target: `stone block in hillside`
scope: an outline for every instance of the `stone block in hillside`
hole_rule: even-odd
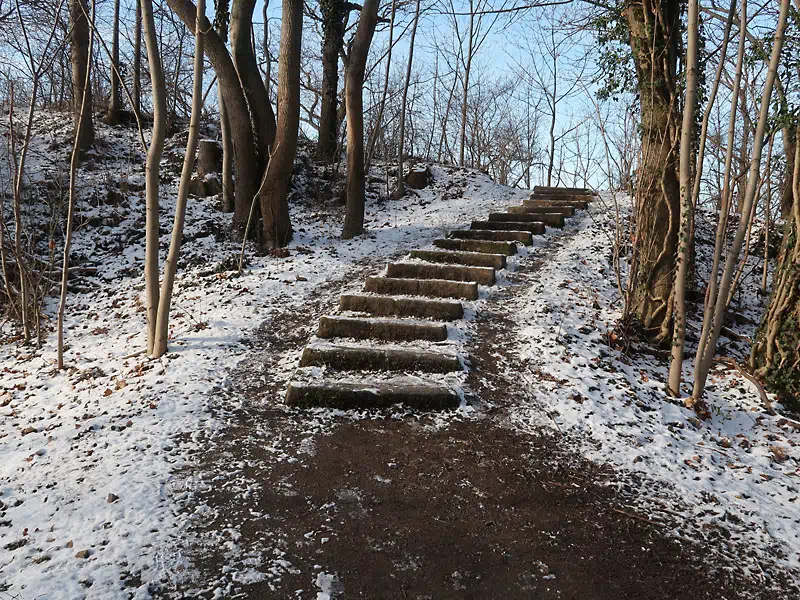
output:
[[[202,178],[196,176],[192,178],[189,184],[189,195],[201,198],[218,195],[222,192],[222,185],[220,180],[213,174],[209,174]]]
[[[221,144],[215,140],[204,139],[199,141],[197,155],[197,171],[198,177],[202,179],[207,175],[212,173],[217,174],[222,172],[222,165],[223,154]]]
[[[429,165],[414,165],[405,176],[405,182],[408,187],[415,189],[424,189],[432,182],[432,174]]]

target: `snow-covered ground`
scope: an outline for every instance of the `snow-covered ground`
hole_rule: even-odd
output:
[[[660,523],[679,523],[675,534],[690,537],[690,530],[721,531],[730,552],[727,557],[746,567],[758,581],[774,560],[798,573],[800,564],[800,422],[767,412],[757,387],[743,376],[735,364],[745,365],[750,343],[722,338],[719,345],[726,357],[718,361],[711,373],[706,398],[711,411],[711,419],[699,420],[694,412],[668,400],[664,392],[668,359],[639,349],[626,355],[609,344],[616,323],[621,316],[621,303],[612,259],[615,222],[610,196],[604,196],[608,207],[595,203],[586,216],[568,226],[582,231],[572,237],[542,266],[538,281],[521,300],[514,317],[520,327],[520,357],[528,363],[532,402],[512,407],[510,417],[514,426],[533,431],[544,426],[557,429],[592,459],[648,478],[642,499],[646,514]],[[763,301],[755,291],[760,284],[760,257],[751,255],[740,292],[735,299],[733,310],[747,318],[744,325],[730,325],[741,336],[753,335]],[[713,237],[710,214],[698,218],[698,276],[707,276]],[[696,307],[687,326],[695,344],[701,325]],[[684,381],[692,382],[693,346],[684,366]],[[628,214],[631,206],[621,199],[623,214]]]
[[[226,239],[231,217],[216,210],[213,199],[191,200],[172,312],[170,353],[155,362],[144,357],[143,240],[142,156],[133,132],[97,126],[102,140],[96,156],[81,167],[80,226],[73,242],[74,263],[98,270],[75,281],[67,303],[67,371],[55,371],[54,335],[47,336],[43,350],[6,343],[0,352],[0,598],[148,598],[154,586],[167,587],[189,574],[191,566],[180,550],[190,519],[204,519],[202,505],[192,517],[183,510],[197,482],[187,479],[205,441],[224,431],[228,423],[209,409],[230,386],[231,372],[253,352],[244,337],[280,313],[323,300],[331,305],[341,290],[356,290],[365,275],[380,273],[387,261],[491,211],[518,202],[526,194],[494,184],[483,174],[433,166],[434,186],[399,201],[368,199],[366,236],[347,241],[339,240],[342,211],[335,201],[317,202],[313,184],[302,178],[291,205],[295,236],[286,258],[258,257],[248,249],[249,266],[241,277],[234,273],[240,245]],[[677,526],[676,535],[693,538],[699,529],[727,531],[732,549],[748,545],[750,570],[769,569],[773,560],[797,572],[800,529],[798,428],[794,421],[766,414],[757,389],[728,363],[720,362],[712,373],[708,398],[713,417],[700,422],[691,411],[665,400],[666,360],[642,352],[626,355],[608,345],[608,337],[622,309],[610,259],[614,212],[599,202],[567,224],[562,246],[549,252],[529,290],[516,298],[511,315],[519,325],[517,339],[508,339],[529,371],[521,374],[530,385],[530,402],[508,407],[509,425],[524,431],[556,430],[579,451],[597,461],[646,478],[649,487],[640,488],[642,515]],[[48,116],[34,145],[32,172],[41,182],[64,170],[70,125]],[[174,179],[162,192],[162,261],[168,244],[175,190]],[[278,359],[272,376],[285,380],[298,365],[296,351]],[[742,364],[749,347],[739,341],[723,340],[727,354]],[[163,162],[174,178],[182,152],[178,142]],[[308,430],[317,433],[326,425],[325,410],[309,420]],[[744,280],[741,300],[755,299],[753,278]],[[109,201],[120,179],[127,180],[131,192]],[[738,311],[755,320],[758,306],[745,304]],[[1,324],[0,339],[12,337],[9,323]],[[550,236],[531,249],[534,258]],[[50,300],[45,311],[52,316],[56,305]],[[706,259],[709,249],[700,245],[699,256]],[[256,569],[241,576],[261,576]],[[316,586],[326,591],[324,576]],[[738,333],[753,333],[747,324]]]
[[[226,240],[231,216],[216,211],[212,199],[190,199],[184,243],[172,306],[170,353],[152,362],[140,352],[145,345],[145,316],[143,310],[144,192],[128,192],[120,203],[108,204],[104,200],[122,177],[132,189],[143,188],[143,159],[132,131],[118,129],[112,138],[107,127],[97,124],[101,141],[97,154],[80,168],[79,227],[73,240],[73,264],[97,268],[97,275],[83,277],[69,296],[66,321],[66,371],[56,371],[54,335],[47,336],[42,350],[5,343],[0,351],[0,598],[148,597],[148,583],[178,579],[189,565],[176,551],[186,518],[175,504],[186,497],[190,486],[179,473],[196,447],[192,440],[223,426],[207,410],[210,397],[225,386],[229,371],[249,353],[241,338],[277,311],[316,300],[324,283],[343,279],[357,267],[375,275],[385,266],[386,258],[429,243],[444,232],[507,204],[511,190],[495,185],[485,175],[433,167],[434,186],[399,201],[368,200],[365,236],[347,242],[339,239],[342,209],[336,203],[320,204],[304,186],[294,199],[291,213],[296,234],[286,258],[258,257],[248,250],[249,266],[240,278],[234,273],[240,245]],[[34,139],[31,168],[34,178],[64,169],[68,146],[69,124],[50,115],[39,122],[44,134]],[[165,257],[176,190],[174,180],[162,190],[162,262]],[[179,165],[180,143],[162,165]],[[0,339],[12,336],[8,322],[0,325]],[[51,298],[45,310],[52,317],[57,306]],[[281,368],[295,369],[297,357],[293,356]],[[53,147],[61,148],[61,158],[54,159]]]

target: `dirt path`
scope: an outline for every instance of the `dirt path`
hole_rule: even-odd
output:
[[[467,385],[480,401],[470,410],[454,415],[372,413],[361,418],[329,412],[291,412],[276,402],[285,383],[278,365],[305,345],[319,316],[330,308],[337,294],[320,292],[318,302],[301,313],[285,314],[264,325],[253,339],[253,355],[231,379],[240,382],[231,395],[220,394],[218,411],[228,419],[228,429],[208,439],[195,486],[185,505],[195,513],[189,546],[195,577],[178,588],[161,590],[164,597],[283,598],[677,598],[772,598],[713,562],[704,561],[704,549],[670,537],[664,523],[645,522],[613,484],[616,475],[580,458],[559,438],[544,431],[533,437],[507,427],[504,407],[525,396],[513,345],[514,326],[504,311],[505,303],[527,288],[544,256],[538,259],[524,258],[510,281],[480,312],[470,352],[474,363]],[[326,292],[335,292],[344,282],[336,282]],[[549,239],[552,247],[563,242],[557,236]]]

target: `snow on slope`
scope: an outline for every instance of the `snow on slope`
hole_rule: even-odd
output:
[[[644,488],[647,513],[657,522],[682,522],[675,534],[691,537],[690,530],[721,531],[733,562],[744,562],[757,580],[770,581],[768,570],[773,560],[800,573],[800,423],[766,413],[758,389],[727,361],[718,361],[711,374],[706,398],[713,414],[709,420],[699,421],[694,412],[667,400],[664,390],[669,355],[658,358],[643,352],[627,355],[609,346],[609,336],[621,314],[621,301],[612,264],[613,210],[595,203],[587,214],[567,226],[577,232],[541,268],[538,284],[532,286],[514,314],[520,330],[521,358],[528,363],[532,402],[512,408],[511,423],[528,431],[546,426],[556,428],[593,460],[644,476],[650,481]],[[752,335],[759,312],[757,288],[761,279],[758,267],[745,281],[733,309],[751,320],[737,328],[740,335]],[[722,338],[718,347],[728,356],[744,366],[750,344]],[[699,276],[707,274],[712,247],[698,246]],[[710,215],[700,216],[698,239],[713,240]],[[687,326],[696,343],[700,325],[696,308]],[[692,382],[693,347],[684,365],[684,382]],[[749,267],[757,267],[761,258],[751,256]],[[743,547],[749,552],[747,559],[740,554]],[[630,205],[621,207],[627,215]]]
[[[480,174],[433,167],[434,186],[397,202],[370,197],[367,208],[367,235],[348,241],[339,240],[342,207],[313,201],[303,184],[293,200],[292,217],[296,233],[287,258],[255,257],[250,248],[247,272],[239,278],[233,272],[240,246],[226,239],[231,217],[215,210],[212,199],[190,199],[184,243],[172,309],[170,353],[153,362],[140,353],[145,343],[145,316],[143,310],[144,192],[127,192],[121,202],[105,202],[120,176],[135,190],[143,185],[143,157],[131,130],[110,130],[98,122],[99,149],[80,169],[79,227],[73,241],[73,264],[97,268],[97,275],[82,278],[69,295],[66,323],[67,371],[56,371],[54,335],[47,336],[43,350],[7,344],[0,348],[0,598],[148,598],[152,590],[182,577],[188,564],[175,549],[185,521],[176,503],[191,493],[193,483],[181,475],[200,432],[209,433],[221,427],[207,411],[209,397],[225,385],[228,372],[249,351],[240,341],[247,331],[268,320],[276,307],[297,306],[316,299],[324,282],[342,280],[340,287],[361,285],[343,278],[359,266],[371,274],[384,269],[386,258],[426,244],[446,231],[508,203],[509,191]],[[34,138],[30,173],[36,181],[65,169],[70,125],[57,115],[39,116],[41,133]],[[176,191],[175,180],[162,188],[161,261],[165,258]],[[183,154],[177,142],[162,164],[174,174]],[[11,337],[8,323],[0,324],[0,339]],[[52,317],[57,306],[51,298],[45,310]],[[284,367],[296,367],[294,357]]]

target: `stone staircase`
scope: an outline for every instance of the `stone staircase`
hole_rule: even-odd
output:
[[[506,267],[507,257],[516,254],[518,244],[532,245],[533,236],[545,233],[546,227],[563,227],[565,219],[588,207],[594,196],[593,191],[582,188],[555,188],[536,186],[529,199],[503,213],[491,213],[487,220],[473,221],[469,230],[452,230],[446,238],[433,240],[433,249],[412,249],[408,259],[389,264],[385,275],[367,277],[363,293],[343,294],[340,299],[339,314],[320,318],[317,334],[303,351],[299,367],[286,393],[286,404],[297,407],[327,407],[345,409],[385,407],[400,403],[415,409],[447,409],[459,406],[461,399],[457,386],[447,383],[447,376],[465,371],[467,358],[457,352],[465,311],[463,302],[479,299],[479,286],[493,286],[496,282],[496,271]]]

